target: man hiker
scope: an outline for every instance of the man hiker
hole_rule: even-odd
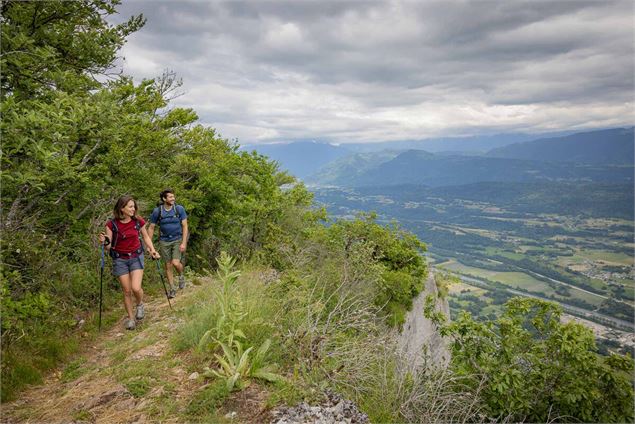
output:
[[[153,211],[150,217],[150,224],[148,230],[150,238],[153,237],[155,225],[159,227],[159,246],[161,257],[165,259],[166,273],[170,288],[168,295],[169,298],[174,298],[176,294],[174,282],[174,268],[178,273],[178,285],[179,289],[185,288],[184,267],[182,263],[182,257],[187,247],[188,233],[187,214],[183,206],[176,204],[174,192],[170,189],[165,189],[160,194],[160,203]]]

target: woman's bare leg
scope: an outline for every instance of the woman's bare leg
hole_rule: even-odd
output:
[[[119,280],[122,287],[124,299],[124,303],[125,309],[130,319],[134,319],[132,304],[132,283],[131,274],[125,274],[118,277]]]
[[[131,289],[136,301],[137,306],[138,305],[143,303],[143,297],[144,293],[142,287],[141,287],[143,275],[143,269],[139,269],[132,271],[129,275],[131,279]],[[132,302],[131,304],[131,310],[132,308]]]

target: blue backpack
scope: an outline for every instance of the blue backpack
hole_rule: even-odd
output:
[[[161,206],[158,206],[159,212],[159,217],[158,217],[156,225],[158,225],[160,228],[160,223],[163,217],[163,209],[164,211],[163,205],[159,205]],[[183,206],[177,204],[176,203],[174,207],[175,209],[175,217],[180,220],[179,207],[183,208]]]

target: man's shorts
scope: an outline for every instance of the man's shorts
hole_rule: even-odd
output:
[[[144,269],[144,255],[140,254],[139,256],[127,259],[119,258],[113,259],[113,270],[112,272],[114,276],[120,276],[128,274],[135,270]]]
[[[175,259],[181,261],[182,257],[179,247],[181,243],[181,239],[171,241],[159,241],[159,245],[161,258],[167,263]]]

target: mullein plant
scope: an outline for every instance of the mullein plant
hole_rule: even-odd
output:
[[[206,331],[199,341],[198,350],[204,352],[215,352],[220,347],[223,354],[212,353],[218,365],[217,369],[206,366],[204,376],[225,379],[228,390],[241,389],[249,385],[249,378],[257,378],[272,382],[282,380],[282,376],[274,372],[275,368],[272,364],[266,364],[266,355],[271,345],[271,339],[266,339],[253,355],[254,346],[245,348],[248,344],[247,337],[239,327],[246,317],[236,283],[241,271],[234,270],[236,260],[224,252],[217,259],[218,267],[217,274],[221,283],[220,287],[214,287],[214,294],[218,315],[215,327]]]
[[[215,328],[210,329],[204,333],[199,342],[198,347],[200,351],[215,351],[220,346],[219,342],[225,342],[231,346],[235,338],[246,338],[245,334],[238,327],[247,315],[243,307],[236,283],[238,278],[242,273],[238,270],[233,270],[236,260],[232,258],[225,252],[221,252],[220,257],[216,259],[218,265],[217,274],[219,280],[221,284],[220,287],[213,286],[213,290],[217,315]]]

